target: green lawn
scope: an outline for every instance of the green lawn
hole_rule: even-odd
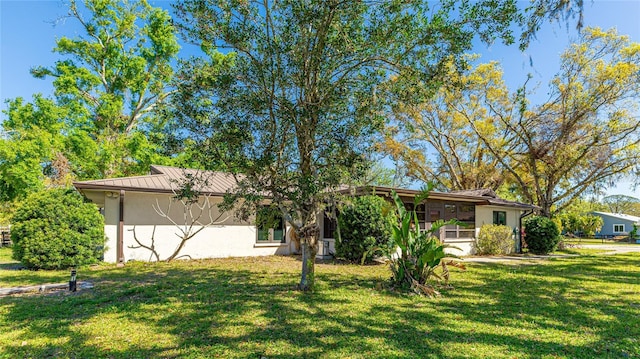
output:
[[[468,263],[466,272],[453,273],[454,290],[445,290],[441,298],[432,299],[390,292],[380,285],[389,275],[386,266],[359,266],[327,263],[316,265],[319,290],[312,295],[294,291],[301,263],[293,257],[273,257],[181,262],[170,264],[129,264],[123,268],[108,266],[80,269],[78,279],[92,281],[96,288],[75,293],[34,294],[0,298],[0,358],[153,358],[157,357],[204,358],[590,358],[640,358],[640,254],[610,256],[584,256],[532,263],[500,264]],[[0,249],[0,286],[68,280],[68,272],[34,272],[12,270],[6,250]]]

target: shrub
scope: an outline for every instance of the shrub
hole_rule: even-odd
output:
[[[486,254],[490,255],[503,254],[507,254],[513,252],[514,248],[514,241],[512,235],[512,229],[504,225],[486,224],[481,227],[476,244],[476,247],[478,254]]]
[[[370,261],[374,255],[371,249],[375,247],[388,245],[391,233],[391,216],[386,216],[384,208],[388,205],[383,198],[371,195],[367,196],[356,197],[351,204],[347,205],[342,208],[338,217],[340,229],[340,238],[336,240],[335,247],[337,256],[352,261]]]
[[[560,233],[558,227],[551,219],[540,216],[535,216],[526,220],[524,224],[526,241],[529,251],[538,254],[546,254],[555,250],[560,240]]]
[[[25,199],[17,209],[13,217],[11,236],[13,243],[13,258],[20,261],[28,268],[35,269],[58,269],[96,263],[103,253],[105,241],[104,228],[104,220],[98,211],[95,205],[84,202],[82,196],[71,190],[58,189],[34,193]]]

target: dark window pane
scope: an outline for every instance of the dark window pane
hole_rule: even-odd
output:
[[[444,219],[447,220],[456,219],[457,215],[456,204],[448,203],[444,205]]]
[[[500,225],[506,225],[506,212],[502,211],[493,211],[493,224]]]
[[[279,212],[266,206],[257,211],[256,217],[257,239],[258,242],[270,242],[285,243],[285,227],[284,222]]]
[[[475,222],[475,205],[463,204],[458,206],[458,215],[457,219],[461,221],[468,222]]]
[[[328,213],[331,213],[331,209],[329,209],[325,212],[323,220],[323,237],[326,238],[335,238],[335,232],[337,228],[337,220],[331,217]]]

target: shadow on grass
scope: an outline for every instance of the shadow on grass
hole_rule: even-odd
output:
[[[299,262],[287,258],[284,265],[251,260],[246,263],[224,262],[157,265],[135,264],[119,269],[105,269],[83,274],[97,285],[93,291],[53,296],[31,296],[0,299],[0,357],[86,357],[141,358],[160,357],[297,358],[303,357],[418,358],[513,357],[536,358],[548,355],[577,358],[610,357],[632,357],[636,343],[620,339],[639,336],[637,297],[620,295],[611,301],[597,302],[592,298],[611,297],[609,283],[638,285],[638,272],[608,268],[606,258],[580,258],[550,262],[546,265],[509,267],[497,264],[472,264],[468,274],[454,273],[462,279],[440,299],[429,299],[377,290],[378,284],[387,274],[385,268],[322,264],[317,267],[318,293],[307,294],[296,291]],[[617,257],[616,268],[637,264],[639,256]],[[563,335],[579,337],[581,333],[589,333],[586,341],[557,338]],[[473,352],[477,347],[495,350]]]
[[[496,276],[497,270],[502,264],[481,264],[476,267],[479,284],[460,288],[449,294],[453,300],[463,300],[467,297],[485,297],[485,301],[477,306],[463,308],[457,304],[445,306],[446,310],[457,311],[462,320],[501,328],[506,332],[502,335],[475,334],[470,337],[477,343],[493,344],[500,343],[508,347],[517,347],[533,357],[548,355],[575,358],[637,358],[640,352],[640,323],[637,319],[640,314],[640,257],[636,255],[610,257],[588,256],[563,260],[552,260],[544,265],[512,267],[511,271],[499,271],[502,275]]]

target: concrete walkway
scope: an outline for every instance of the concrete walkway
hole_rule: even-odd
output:
[[[492,263],[516,261],[531,261],[544,260],[552,258],[562,258],[579,256],[575,254],[541,255],[527,254],[523,255],[487,256],[477,256],[463,257],[464,262]],[[576,248],[595,249],[599,249],[605,251],[602,255],[608,255],[624,253],[640,252],[640,244],[584,244],[582,245],[577,245]]]
[[[533,255],[528,254],[524,255],[516,255],[494,256],[477,256],[463,257],[464,262],[491,263],[507,262],[518,261],[531,261],[546,260],[552,258],[562,258],[579,256],[576,254],[548,255]]]
[[[640,252],[640,244],[584,244],[582,245],[578,245],[578,248],[599,249],[607,251],[607,252],[602,254],[614,254],[623,253]]]

